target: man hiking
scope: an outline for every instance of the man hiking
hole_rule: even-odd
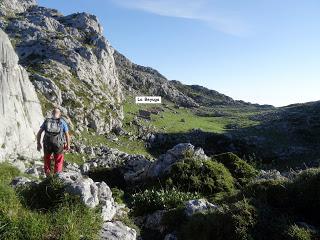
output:
[[[50,175],[51,171],[51,159],[52,153],[54,156],[54,163],[55,161],[54,170],[54,174],[62,171],[64,159],[63,150],[70,150],[70,138],[68,126],[66,122],[61,118],[61,110],[58,108],[54,108],[52,112],[52,118],[47,118],[41,126],[38,132],[37,137],[37,150],[39,151],[42,149],[41,140],[42,133],[45,132],[43,140],[44,158],[44,169],[46,176]]]

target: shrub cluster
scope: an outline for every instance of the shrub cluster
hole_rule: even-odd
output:
[[[192,199],[196,199],[200,197],[196,193],[182,192],[174,188],[172,189],[159,189],[161,190],[155,189],[147,190],[132,195],[131,203],[130,203],[136,215],[141,215],[153,212],[157,210],[163,210],[168,209],[175,208],[181,205],[186,201]]]
[[[183,191],[190,192],[198,192],[204,195],[210,195],[215,194],[221,192],[232,192],[234,189],[234,180],[232,176],[228,170],[222,164],[215,161],[209,160],[203,160],[191,158],[187,158],[182,161],[175,163],[172,167],[170,173],[166,178],[166,184],[170,186],[174,186]]]
[[[178,209],[169,211],[166,215],[163,223],[172,231],[178,232],[179,238],[187,240],[205,239],[244,240],[268,240],[272,239],[283,240],[316,240],[320,239],[320,233],[319,229],[320,223],[319,217],[320,213],[320,196],[319,192],[320,186],[320,169],[309,169],[301,173],[293,180],[269,180],[258,182],[248,184],[240,191],[234,193],[224,198],[224,203],[219,210],[198,214],[188,218]]]
[[[258,173],[256,169],[245,161],[240,158],[236,155],[232,153],[225,153],[223,154],[215,155],[213,158],[224,165],[231,173],[232,175],[237,181],[240,185],[242,185],[246,184],[255,177],[256,177],[257,173]]]

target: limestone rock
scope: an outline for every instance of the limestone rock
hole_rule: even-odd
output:
[[[102,240],[120,240],[118,239],[125,240],[135,240],[137,239],[136,232],[135,230],[130,228],[126,226],[121,222],[119,221],[115,221],[117,222],[105,222],[103,225],[103,227],[100,234]]]
[[[198,199],[196,200],[191,200],[186,202],[185,205],[185,214],[190,217],[191,216],[196,213],[202,213],[211,210],[216,209],[219,207],[209,202],[205,199]]]
[[[34,158],[40,157],[40,155],[36,149],[36,142],[35,135],[39,128],[43,120],[42,110],[34,88],[29,80],[27,72],[18,63],[18,58],[7,35],[0,29],[0,112],[1,117],[0,140],[0,161],[8,158],[12,158],[18,155],[25,157]]]
[[[86,206],[93,208],[100,204],[102,208],[102,217],[105,222],[111,220],[116,213],[117,207],[112,196],[112,192],[105,182],[96,183],[90,178],[82,176],[80,173],[74,172],[63,172],[58,174],[58,177],[65,183],[66,187],[66,192],[73,195],[78,195]]]
[[[186,157],[196,157],[200,159],[205,159],[209,158],[203,153],[205,152],[201,149],[195,149],[195,148],[192,144],[188,143],[182,143],[177,145],[171,149],[167,151],[167,153],[160,156],[157,161],[156,161],[150,165],[147,170],[146,175],[148,177],[152,177],[152,178],[161,176],[162,175],[169,172],[173,164],[185,158]]]
[[[36,0],[3,0],[1,1],[0,2],[0,14],[4,15],[9,14],[22,12],[35,5],[36,5]]]
[[[29,184],[33,185],[31,184],[38,184],[34,181],[33,181],[30,179],[26,177],[20,177],[22,176],[18,177],[17,177],[12,180],[11,185],[11,186],[15,188],[18,187],[24,186]]]

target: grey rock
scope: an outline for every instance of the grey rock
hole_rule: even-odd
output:
[[[4,0],[0,1],[0,14],[5,15],[9,14],[18,13],[22,12],[35,5],[36,5],[36,0]]]
[[[33,166],[34,167],[28,168],[25,170],[25,173],[33,176],[34,177],[38,178],[40,177],[37,167]]]
[[[18,58],[7,35],[0,29],[0,107],[0,113],[2,117],[1,122],[2,127],[0,129],[0,161],[6,159],[13,158],[18,155],[29,158],[37,158],[41,155],[36,151],[35,135],[43,119],[40,103],[37,97],[34,87],[29,80],[27,72],[18,63]]]
[[[182,143],[177,145],[173,148],[167,151],[167,153],[160,156],[157,161],[156,161],[150,165],[147,170],[146,175],[147,177],[151,177],[153,178],[158,177],[170,171],[173,164],[185,158],[185,157],[189,157],[202,159],[206,159],[209,158],[203,153],[205,152],[201,149],[195,149],[195,148],[192,144],[188,143]]]
[[[288,179],[279,172],[280,171],[273,169],[275,170],[261,170],[258,175],[254,181],[258,181],[273,180],[284,180]]]
[[[11,185],[11,186],[15,188],[18,187],[24,186],[30,184],[28,185],[36,184],[36,182],[26,177],[20,177],[22,176],[18,177],[17,177],[12,180]]]
[[[153,213],[146,216],[144,221],[143,226],[144,228],[157,231],[161,233],[162,233],[165,231],[165,227],[162,224],[162,220],[164,215],[166,211],[162,210],[158,210]]]
[[[177,236],[175,234],[171,233],[169,234],[167,234],[164,239],[165,240],[178,240]]]
[[[185,214],[190,217],[191,216],[196,213],[202,213],[211,210],[217,209],[219,207],[209,202],[205,199],[198,199],[196,200],[191,200],[186,202],[185,205]]]
[[[126,226],[121,222],[119,221],[115,221],[117,222],[105,222],[103,225],[103,227],[100,234],[101,238],[101,240],[120,240],[118,239],[125,240],[135,240],[137,239],[136,232],[135,230],[130,228]]]
[[[63,172],[58,174],[58,177],[63,181],[66,186],[65,190],[70,194],[79,196],[85,205],[91,208],[97,207],[100,204],[102,208],[102,212],[101,214],[104,221],[110,221],[116,213],[117,207],[112,196],[112,192],[105,182],[100,182],[102,183],[95,182],[90,178],[82,176],[80,173],[74,172]]]
[[[32,76],[33,80],[33,84],[37,90],[38,91],[42,93],[50,102],[54,103],[59,106],[62,104],[62,98],[61,91],[57,85],[50,79],[42,76],[38,74],[33,74]]]
[[[18,169],[19,169],[20,172],[24,173],[26,169],[25,163],[23,161],[19,160],[15,159],[17,160],[13,160],[11,163],[12,165]]]

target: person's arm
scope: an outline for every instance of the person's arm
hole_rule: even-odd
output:
[[[42,147],[41,142],[41,137],[44,130],[45,129],[41,128],[40,129],[37,134],[37,150],[40,151],[41,151]]]
[[[70,149],[71,142],[71,138],[69,132],[67,132],[69,131],[65,132],[66,144],[66,150],[69,151]]]

